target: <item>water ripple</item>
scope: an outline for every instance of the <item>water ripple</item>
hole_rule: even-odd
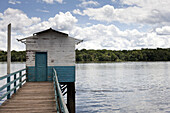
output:
[[[134,90],[75,90],[78,92],[134,92]]]

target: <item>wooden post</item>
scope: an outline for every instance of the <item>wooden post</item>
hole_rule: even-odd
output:
[[[16,74],[14,74],[14,81],[16,78]],[[14,83],[14,88],[16,85],[16,80]],[[14,93],[16,93],[16,89],[14,89]]]
[[[73,82],[69,82],[71,83],[67,83],[67,105],[69,112],[70,113],[75,113],[75,83]]]
[[[19,77],[23,76],[22,75],[22,71],[19,72]],[[23,82],[22,81],[22,78],[20,78],[19,81],[19,83]],[[20,87],[21,88],[22,88],[22,84],[20,84]]]
[[[26,82],[28,82],[28,69],[26,65]]]
[[[8,34],[7,32],[8,37],[7,48],[7,74],[10,74],[10,70],[11,58],[11,24],[9,24],[8,27]],[[10,77],[7,78],[7,83],[11,82],[10,81]],[[10,89],[10,84],[7,88],[7,93]],[[8,94],[7,97],[8,100],[10,98],[10,94]]]

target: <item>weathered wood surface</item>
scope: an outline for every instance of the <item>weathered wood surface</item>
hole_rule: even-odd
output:
[[[11,99],[5,101],[0,107],[0,113],[55,113],[56,111],[55,99],[54,92],[53,83],[51,82],[26,82],[23,86],[23,87],[18,90],[17,93],[12,95]]]
[[[48,53],[47,57],[48,61],[48,66],[74,66],[75,64],[75,39],[67,36],[64,36],[64,37],[57,33],[50,32],[46,32],[40,35],[33,36],[32,38],[27,38],[26,41],[26,65],[29,66],[35,66],[35,56],[36,52],[46,52]]]

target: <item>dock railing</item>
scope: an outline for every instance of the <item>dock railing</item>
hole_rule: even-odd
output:
[[[62,92],[61,91],[60,85],[59,84],[56,70],[53,68],[53,78],[54,86],[55,94],[56,106],[57,112],[62,113],[69,113],[68,109],[65,103]]]
[[[27,78],[25,76],[26,76],[26,72],[23,74],[21,73],[27,69],[24,69],[17,71],[13,73],[0,77],[0,81],[5,80],[3,79],[7,79],[7,83],[1,87],[0,88],[0,92],[4,90],[6,87],[7,89],[7,91],[3,94],[0,96],[0,101],[3,101],[1,100],[7,96],[7,99],[10,99],[10,97],[13,90],[15,94],[18,87],[21,88],[23,84],[26,80]],[[14,77],[12,81],[11,80],[12,75]],[[13,88],[11,88],[11,86],[13,83]],[[23,80],[22,79],[22,78],[24,77],[26,78]],[[17,85],[17,83],[19,79],[19,83]],[[19,74],[18,78],[17,75],[17,74]]]

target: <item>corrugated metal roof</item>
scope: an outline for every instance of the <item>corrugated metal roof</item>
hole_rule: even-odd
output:
[[[32,35],[37,35],[47,32],[51,31],[54,32],[67,36],[68,36],[68,34],[61,32],[55,30],[51,28],[49,28],[49,29],[35,33]]]
[[[68,36],[68,34],[54,30],[54,29],[51,28],[49,29],[35,33],[34,32],[33,36],[25,37],[27,38],[17,39],[17,40],[22,42],[23,43],[27,44],[26,43],[26,39],[38,39],[37,35],[39,35],[39,34],[51,31],[54,32],[61,34],[67,37],[75,39],[75,43],[78,44],[84,41],[82,40],[71,37]]]

